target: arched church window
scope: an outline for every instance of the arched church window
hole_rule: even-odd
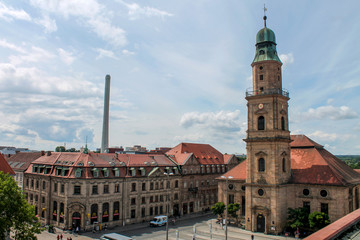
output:
[[[258,171],[260,172],[264,172],[265,170],[265,162],[264,158],[260,158],[258,161]]]
[[[265,118],[263,116],[259,116],[258,121],[258,130],[264,130],[265,128]]]
[[[286,161],[284,157],[282,160],[282,168],[283,172],[286,172]]]
[[[283,117],[281,117],[281,129],[284,130],[285,130],[285,118]]]

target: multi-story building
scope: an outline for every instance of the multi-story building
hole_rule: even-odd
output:
[[[110,226],[131,224],[150,220],[155,216],[163,214],[180,215],[206,210],[217,201],[217,183],[214,179],[238,163],[234,155],[223,155],[209,145],[203,144],[191,144],[183,143],[170,150],[166,155],[152,154],[131,154],[87,153],[87,151],[74,153],[64,152],[49,152],[33,161],[25,173],[24,191],[29,202],[35,206],[36,213],[42,222],[65,228],[76,227],[90,231],[100,223]]]
[[[288,208],[306,207],[310,211],[320,211],[329,214],[330,220],[334,221],[359,207],[360,175],[340,160],[327,151],[322,146],[303,135],[296,135],[290,136],[288,116],[288,109],[289,93],[282,88],[281,61],[277,55],[274,31],[266,27],[266,17],[264,17],[265,27],[258,32],[256,38],[256,54],[252,65],[253,73],[253,90],[246,92],[246,97],[248,109],[248,129],[245,141],[247,145],[247,159],[228,172],[219,179],[219,200],[230,203],[235,202],[242,204],[240,213],[243,217],[243,222],[247,230],[276,234],[283,231],[286,223]]]

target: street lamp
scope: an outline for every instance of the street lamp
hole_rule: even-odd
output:
[[[225,189],[226,187],[226,204],[225,219],[225,240],[227,240],[227,224],[228,220],[227,222],[228,214],[228,179],[232,179],[234,177],[230,176],[226,177],[224,176],[222,176],[220,177],[226,180]]]
[[[169,201],[169,193],[167,193],[167,209],[166,214],[167,218],[166,225],[166,240],[168,240],[168,230],[169,214],[169,207],[170,207],[168,203]],[[175,175],[172,173],[168,173],[164,172],[164,173],[168,178],[169,181],[170,179],[170,175]],[[171,183],[170,185],[170,191],[171,189]],[[166,186],[167,188],[167,183]]]

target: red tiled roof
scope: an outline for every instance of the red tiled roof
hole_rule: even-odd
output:
[[[28,168],[31,163],[32,162],[40,157],[41,157],[41,152],[20,152],[12,156],[8,159],[7,160],[12,169],[16,171],[24,171]]]
[[[5,159],[3,155],[0,152],[0,171],[5,172],[3,173],[8,173],[12,175],[15,175],[15,173],[8,163]]]
[[[233,180],[246,180],[246,168],[247,170],[246,163],[246,159],[239,164],[221,176],[223,176],[227,177],[231,176]],[[221,179],[221,177],[217,178],[220,179]]]
[[[315,142],[307,137],[308,136],[302,135],[291,135],[291,140],[292,140],[291,144],[291,148],[302,147],[300,148],[309,147],[323,148],[323,146]]]
[[[200,164],[224,164],[224,159],[223,154],[222,154],[217,150],[210,145],[209,144],[187,143],[181,143],[176,146],[167,152],[166,154],[179,164],[184,164],[184,163],[189,157],[191,152],[193,154],[195,158],[199,161]]]
[[[292,138],[295,142],[295,146],[291,145],[291,167],[293,175],[293,183],[316,184],[343,185],[360,182],[360,174],[353,170],[345,163],[326,150],[319,144],[303,135],[293,135]]]

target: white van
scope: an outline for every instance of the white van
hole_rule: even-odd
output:
[[[150,226],[162,226],[166,224],[167,220],[167,216],[163,215],[159,216],[155,216],[151,222],[150,220]]]
[[[129,237],[116,233],[108,233],[110,234],[105,234],[100,237],[100,240],[131,240],[134,238]]]

